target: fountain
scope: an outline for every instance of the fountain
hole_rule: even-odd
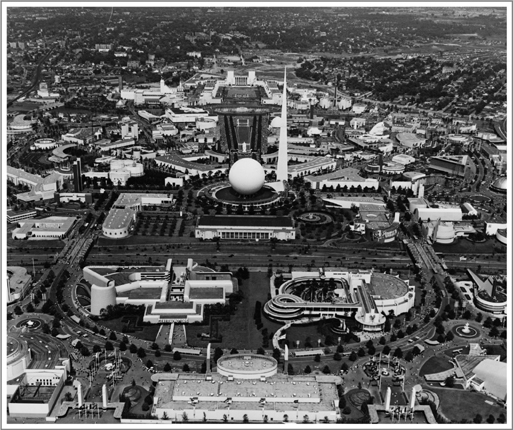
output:
[[[462,333],[468,334],[472,331],[469,328],[469,323],[467,322],[464,327],[464,328],[461,329]]]

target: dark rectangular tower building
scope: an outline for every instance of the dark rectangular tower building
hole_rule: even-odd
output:
[[[73,164],[73,172],[74,192],[75,192],[79,193],[83,191],[82,172],[81,165],[81,158],[77,158],[77,159]]]

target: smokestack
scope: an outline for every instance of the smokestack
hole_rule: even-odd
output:
[[[102,393],[103,409],[107,409],[107,400],[108,402],[107,393],[107,388],[106,384],[103,384],[102,389]]]
[[[207,347],[206,365],[206,372],[207,374],[211,373],[211,362],[210,364],[211,356],[211,343],[209,343]]]
[[[284,362],[284,374],[288,374],[288,366],[289,350],[287,345],[285,345]]]
[[[83,399],[82,386],[80,382],[78,384],[77,391],[77,395],[78,407],[81,408],[83,404]]]
[[[387,387],[385,402],[385,410],[388,411],[390,410],[391,394],[391,388],[389,387]]]

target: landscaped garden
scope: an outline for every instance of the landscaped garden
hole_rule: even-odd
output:
[[[441,356],[434,356],[427,360],[422,367],[419,372],[419,376],[423,376],[429,374],[437,373],[452,369],[454,367],[449,361],[447,357]]]

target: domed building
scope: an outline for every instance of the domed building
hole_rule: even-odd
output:
[[[507,184],[507,178],[506,176],[502,176],[498,178],[488,187],[492,190],[492,191],[503,194],[507,194],[508,185]]]

